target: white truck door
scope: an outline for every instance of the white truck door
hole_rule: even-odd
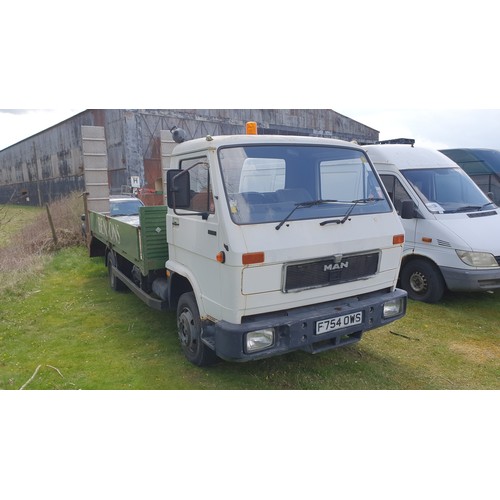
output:
[[[219,306],[221,289],[219,285],[220,279],[220,263],[215,259],[220,249],[219,221],[212,189],[208,160],[205,156],[181,160],[180,165],[182,170],[189,169],[191,192],[190,203],[189,207],[180,209],[174,214],[170,209],[168,217],[170,220],[168,226],[170,230],[169,241],[170,257],[185,268],[190,274],[193,287],[198,288],[203,304],[199,304],[200,310],[204,309],[206,313],[216,317]]]
[[[402,184],[396,175],[387,173],[381,173],[380,176],[397,211],[399,215],[400,213],[403,201],[411,200],[418,203],[408,192],[406,188]],[[417,217],[412,219],[406,219],[402,220],[403,225],[405,232],[405,251],[412,251],[415,247],[415,240],[418,221]]]

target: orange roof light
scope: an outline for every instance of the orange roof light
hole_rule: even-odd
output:
[[[257,123],[252,121],[246,123],[246,134],[249,135],[257,135]]]

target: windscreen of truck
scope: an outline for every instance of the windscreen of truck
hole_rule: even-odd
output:
[[[461,168],[440,168],[438,169],[410,169],[401,171],[405,178],[410,182],[431,213],[452,213],[476,211],[490,209],[495,206]]]
[[[338,218],[342,220],[346,215],[350,216],[388,212],[392,209],[373,169],[363,152],[355,149],[328,146],[284,145],[250,145],[219,148],[219,157],[224,185],[232,219],[236,224],[249,224],[312,219]]]

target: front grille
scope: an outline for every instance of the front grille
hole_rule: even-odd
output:
[[[283,291],[288,292],[300,290],[335,285],[369,277],[377,273],[379,258],[379,252],[371,252],[373,253],[346,255],[342,256],[342,259],[331,257],[313,261],[290,264],[285,268],[285,273]]]

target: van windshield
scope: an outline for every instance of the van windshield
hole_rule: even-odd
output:
[[[485,209],[490,209],[495,206],[484,194],[464,171],[459,168],[441,168],[437,169],[411,169],[402,171],[405,178],[410,182],[421,199],[432,213],[452,213],[472,211],[477,211]]]
[[[288,145],[260,145],[224,147],[218,151],[222,175],[230,212],[233,221],[238,224],[249,224],[275,222],[280,223],[306,219],[344,218],[347,212],[351,216],[370,213],[391,212],[391,207],[369,161],[363,152],[355,149],[329,146]]]

